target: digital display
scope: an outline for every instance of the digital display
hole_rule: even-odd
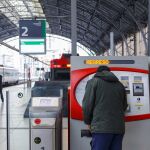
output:
[[[84,63],[88,65],[102,65],[115,64],[133,64],[136,62],[133,60],[108,60],[104,59],[106,60],[99,59],[101,60],[97,59],[93,60],[95,59],[86,59],[88,60],[84,60]]]
[[[92,65],[93,64],[98,65],[105,64],[109,64],[111,62],[108,60],[85,60],[85,64]]]
[[[42,54],[46,53],[46,46],[45,39],[20,39],[20,53],[23,54]]]
[[[44,107],[49,106],[58,107],[59,105],[58,100],[54,99],[40,99],[40,106],[46,106]]]
[[[140,76],[135,76],[134,78],[134,82],[142,82],[142,77]]]
[[[133,96],[144,96],[144,90],[143,83],[133,83]]]
[[[35,107],[59,107],[59,99],[54,97],[55,98],[45,97],[33,97],[32,100],[32,106]]]

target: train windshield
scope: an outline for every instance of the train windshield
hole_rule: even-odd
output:
[[[70,70],[64,70],[66,69],[62,70],[59,70],[55,71],[55,78],[54,76],[55,80],[70,80]]]

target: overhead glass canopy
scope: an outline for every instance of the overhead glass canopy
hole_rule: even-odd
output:
[[[38,0],[0,0],[0,9],[3,14],[5,14],[5,16],[9,18],[14,24],[18,26],[18,23],[19,19],[24,18],[32,18],[36,17],[45,18],[45,16],[41,7],[41,5]]]

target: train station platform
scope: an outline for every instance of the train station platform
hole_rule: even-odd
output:
[[[87,84],[94,77],[98,67],[104,65],[110,68],[118,80],[123,85],[125,89],[123,97],[127,97],[127,111],[122,110],[122,121],[125,120],[126,131],[123,143],[122,150],[150,150],[150,114],[150,86],[149,88],[150,72],[150,0],[0,0],[0,86],[4,86],[3,90],[4,102],[0,102],[0,150],[91,150],[91,131],[84,121],[85,114],[83,112],[83,100],[85,96]],[[92,125],[93,113],[92,111],[89,125]],[[113,89],[106,89],[106,95]],[[109,115],[115,116],[113,110]],[[102,120],[100,116],[96,121]],[[116,120],[115,125],[120,120]],[[97,112],[95,116],[101,113]]]

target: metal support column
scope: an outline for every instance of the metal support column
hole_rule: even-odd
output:
[[[10,150],[10,113],[9,100],[9,91],[6,91],[6,117],[7,131],[7,150]]]
[[[71,32],[72,46],[72,55],[75,56],[77,55],[77,0],[71,0]]]
[[[149,5],[148,3],[148,50],[147,55],[150,56],[150,1],[148,1]]]
[[[114,33],[112,32],[110,32],[110,45],[111,55],[114,56],[115,56],[115,52],[114,41]]]
[[[124,41],[122,39],[122,56],[124,56]]]
[[[134,33],[134,56],[137,56],[137,35],[138,34]]]

